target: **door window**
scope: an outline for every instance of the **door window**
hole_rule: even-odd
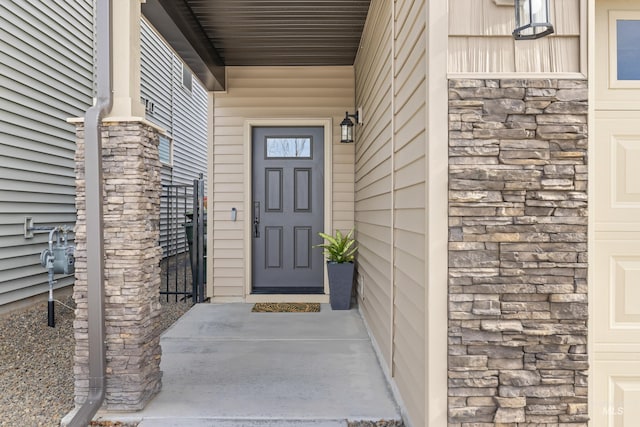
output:
[[[267,137],[265,146],[267,159],[290,158],[312,158],[312,137]]]

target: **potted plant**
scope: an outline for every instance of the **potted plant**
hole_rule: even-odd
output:
[[[318,233],[326,242],[317,246],[323,248],[325,257],[327,261],[327,267],[329,284],[331,308],[335,310],[348,310],[350,306],[354,274],[354,258],[357,247],[353,238],[354,228],[348,234],[344,235],[338,230],[334,237],[323,232]]]

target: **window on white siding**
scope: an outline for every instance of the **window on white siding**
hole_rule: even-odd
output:
[[[192,81],[193,79],[191,71],[183,64],[182,67],[182,84],[185,89],[190,92],[192,92],[192,86],[193,82]]]
[[[160,134],[159,139],[159,156],[161,163],[171,166],[172,164],[172,140],[168,137]]]

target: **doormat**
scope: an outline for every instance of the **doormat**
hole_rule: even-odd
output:
[[[252,312],[320,312],[320,303],[257,303],[252,307]]]

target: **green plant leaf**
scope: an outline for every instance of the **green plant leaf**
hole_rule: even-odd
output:
[[[357,245],[355,245],[355,240],[353,239],[354,229],[352,228],[345,236],[339,229],[334,236],[321,232],[317,234],[327,242],[313,246],[315,247],[319,247],[324,249],[324,255],[328,261],[338,263],[351,262],[354,260],[357,249]]]

